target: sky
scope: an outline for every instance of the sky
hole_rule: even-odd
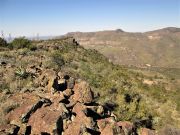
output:
[[[98,31],[105,30],[122,29],[129,32],[143,32],[157,29],[165,27],[180,27],[180,0],[0,0],[0,30],[4,32],[5,35],[11,34],[13,36],[35,36],[38,32],[40,36],[55,36],[64,34],[68,32],[83,31],[81,32]]]

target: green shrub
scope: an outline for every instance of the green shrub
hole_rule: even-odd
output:
[[[65,63],[64,59],[61,54],[60,52],[56,52],[52,54],[52,58],[53,62],[54,62],[60,67],[62,67]]]
[[[11,47],[17,49],[24,48],[29,48],[33,45],[31,45],[31,41],[27,39],[24,37],[19,37],[21,38],[16,38],[11,42],[10,46],[13,46]]]
[[[30,45],[28,48],[32,51],[38,50],[36,49],[38,48],[34,45]]]
[[[26,79],[28,77],[28,73],[24,70],[26,69],[19,67],[21,68],[19,68],[15,71],[15,75],[20,78],[22,79]]]
[[[0,47],[7,47],[8,45],[5,39],[4,39],[0,37]]]

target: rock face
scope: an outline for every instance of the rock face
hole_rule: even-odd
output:
[[[5,117],[9,124],[0,125],[0,134],[19,134],[32,135],[36,134],[67,135],[131,135],[135,135],[136,131],[135,127],[132,123],[128,122],[117,122],[114,116],[110,115],[112,112],[103,106],[93,102],[93,93],[88,83],[84,81],[77,81],[69,77],[59,73],[57,75],[55,71],[48,70],[36,75],[36,71],[32,71],[36,76],[36,81],[40,87],[44,88],[44,92],[38,92],[35,90],[31,92],[20,92],[16,94],[9,96],[8,99],[13,101],[19,105],[16,108],[12,109],[7,113]],[[153,135],[153,131],[146,129],[141,130],[142,135]]]

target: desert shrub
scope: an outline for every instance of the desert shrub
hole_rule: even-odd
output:
[[[60,67],[62,67],[65,63],[64,59],[63,58],[63,57],[60,52],[55,52],[51,55],[53,62],[54,62]]]
[[[19,37],[21,38],[15,38],[10,44],[11,47],[16,49],[25,48],[29,48],[33,45],[31,45],[31,41],[29,40],[24,37]]]
[[[4,39],[0,37],[0,47],[7,47],[8,45],[5,39]]]
[[[15,71],[15,75],[20,78],[22,79],[26,79],[28,77],[28,73],[24,70],[26,69],[24,69],[20,67],[21,68],[19,68]]]
[[[32,51],[33,51],[37,50],[37,46],[33,45],[30,45],[28,48]]]
[[[9,89],[9,85],[6,83],[2,83],[0,86],[0,92],[5,91],[3,90],[8,90]]]

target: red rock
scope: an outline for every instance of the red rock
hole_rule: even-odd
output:
[[[70,124],[66,130],[65,130],[63,135],[79,135],[80,134],[81,126],[79,123],[74,122]]]
[[[77,84],[75,84],[74,88],[74,92],[73,99],[76,101],[78,101],[82,103],[91,103],[93,100],[93,94],[90,87],[89,86],[85,81],[83,81]]]
[[[114,124],[115,122],[113,118],[111,117],[108,118],[97,120],[97,122],[100,132],[102,132],[106,126],[110,124]]]
[[[94,122],[92,118],[91,117],[87,117],[85,113],[85,112],[87,108],[86,106],[80,103],[77,103],[74,107],[72,111],[72,112],[76,113],[76,116],[74,121],[78,120],[77,121],[77,122],[85,125],[85,127],[92,129],[94,125]]]
[[[29,111],[32,107],[40,98],[38,96],[28,93],[25,93],[21,94],[16,94],[12,96],[9,100],[11,99],[12,100],[20,105],[21,106],[17,108],[12,111],[6,115],[6,117],[10,123],[18,125],[21,123],[21,119],[22,115]]]
[[[84,110],[88,109],[87,108],[86,106],[80,103],[77,103],[74,107],[72,111],[72,112],[76,113],[76,117],[73,120],[71,124],[69,124],[68,128],[64,131],[64,135],[79,135],[81,132],[81,128],[83,127],[91,129],[94,129],[94,126],[95,124],[92,118],[91,117],[87,117],[85,113],[84,114]]]
[[[59,105],[59,108],[57,105],[59,104],[52,104],[51,106],[43,107],[37,110],[29,119],[28,124],[32,126],[32,130],[31,133],[34,134],[41,134],[41,132],[43,132],[53,134],[55,130],[57,130],[58,126],[57,128],[57,123],[61,123],[59,125],[61,129],[58,129],[62,131],[63,129],[63,120],[62,118],[65,112],[66,114],[67,112],[68,111],[64,112],[64,111],[63,107]]]
[[[117,126],[118,126],[123,130],[125,134],[132,134],[134,131],[134,127],[133,123],[126,121],[119,121],[121,122],[117,122]]]
[[[108,118],[102,119],[97,121],[97,122],[99,129],[100,133],[101,131],[101,135],[114,135],[122,133],[122,131],[120,127],[116,125],[116,123],[112,117],[110,117]]]
[[[120,128],[119,127],[115,127],[114,125],[109,124],[107,125],[106,126],[101,132],[101,135],[117,135],[113,132],[115,132],[114,130],[117,128],[118,131],[117,132],[118,134],[120,132]]]

